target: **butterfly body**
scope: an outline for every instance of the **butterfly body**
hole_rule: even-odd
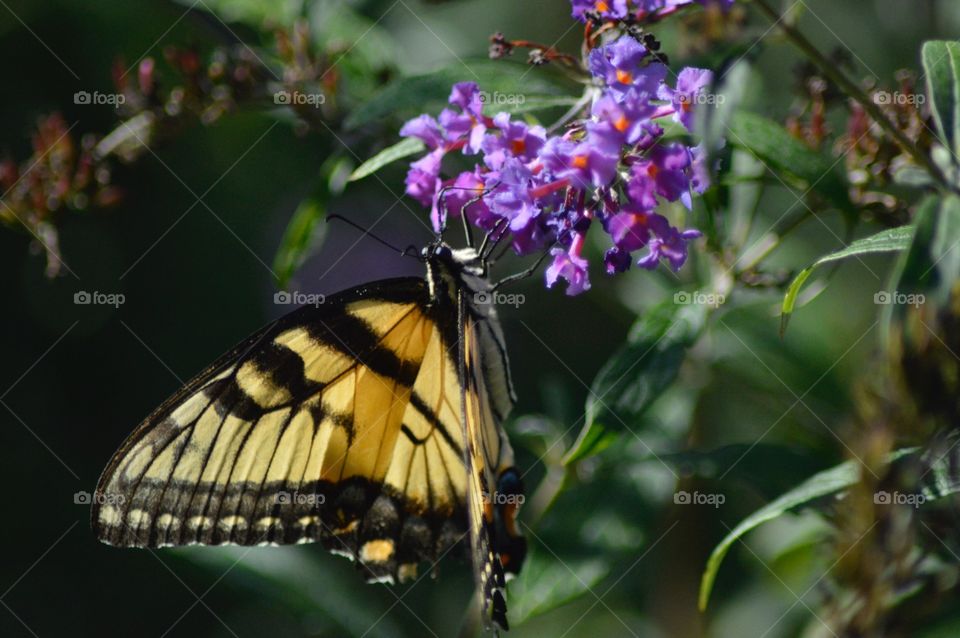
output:
[[[496,498],[502,488],[515,496],[523,492],[502,423],[514,402],[502,332],[493,305],[484,299],[492,292],[484,261],[471,248],[455,251],[438,242],[424,249],[427,277],[384,280],[328,297],[322,305],[303,307],[270,324],[221,357],[149,416],[124,442],[102,474],[92,514],[94,531],[106,543],[122,546],[157,547],[193,544],[288,544],[319,541],[328,549],[354,559],[369,581],[389,581],[413,579],[422,563],[432,565],[467,539],[487,619],[505,629],[504,574],[518,572],[526,545],[516,529],[516,499]]]

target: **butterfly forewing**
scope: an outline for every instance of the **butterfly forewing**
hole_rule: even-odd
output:
[[[148,418],[121,447],[102,476],[98,491],[105,496],[93,510],[93,525],[100,538],[114,545],[135,546],[238,543],[245,544],[323,541],[330,549],[360,558],[375,579],[413,574],[417,563],[445,552],[466,530],[462,441],[457,415],[448,405],[459,396],[457,378],[422,279],[407,279],[384,282],[334,297],[318,308],[302,308],[256,334],[205,371]]]

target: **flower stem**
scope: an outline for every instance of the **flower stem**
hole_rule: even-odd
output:
[[[780,28],[790,41],[808,57],[820,70],[825,76],[854,100],[859,103],[878,125],[882,127],[917,163],[925,168],[940,184],[949,189],[954,189],[940,169],[926,153],[888,118],[875,102],[867,94],[863,89],[850,79],[833,63],[828,60],[802,33],[786,22],[778,12],[769,6],[766,0],[753,0],[757,7],[776,25]]]

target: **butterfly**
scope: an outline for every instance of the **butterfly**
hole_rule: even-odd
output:
[[[238,544],[249,545],[321,542],[328,550],[351,557],[371,583],[414,579],[422,562],[433,564],[456,547],[468,546],[486,628],[508,629],[504,581],[519,572],[527,549],[516,520],[524,489],[503,424],[515,401],[503,334],[495,310],[484,247],[453,249],[438,238],[419,253],[427,276],[387,279],[338,293],[313,306],[305,306],[264,327],[217,360],[154,411],[122,444],[101,475],[91,515],[95,534],[106,544],[129,547]]]

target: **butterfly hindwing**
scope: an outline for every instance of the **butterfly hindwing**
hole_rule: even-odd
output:
[[[514,402],[503,338],[493,310],[488,307],[477,313],[468,298],[460,295],[460,373],[463,380],[462,406],[464,433],[467,444],[465,463],[468,480],[468,521],[471,532],[471,552],[484,622],[508,630],[505,595],[506,575],[517,573],[524,559],[526,544],[516,527],[516,513],[522,501],[522,484],[513,464],[513,452],[501,426]]]

